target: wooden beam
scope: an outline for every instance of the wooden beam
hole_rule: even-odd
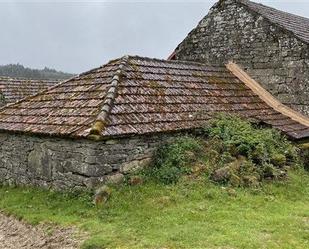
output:
[[[253,79],[244,71],[236,64],[232,62],[229,62],[226,66],[228,70],[229,70],[241,81],[248,87],[256,94],[265,102],[271,107],[275,110],[292,119],[308,127],[309,127],[309,117],[305,116],[298,112],[283,104],[278,100],[270,93],[266,90],[257,82]]]

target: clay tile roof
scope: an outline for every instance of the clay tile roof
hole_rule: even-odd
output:
[[[0,75],[0,94],[4,99],[4,103],[12,103],[17,101],[35,94],[48,88],[54,85],[60,81],[50,80],[36,80],[22,79],[18,79],[6,77],[1,77]]]
[[[248,118],[254,118],[270,125],[280,130],[292,138],[297,139],[309,137],[309,127],[291,119],[269,106],[241,81],[225,67],[211,67],[198,63],[160,60],[133,56],[125,56],[125,57],[111,61],[105,65],[82,74],[59,84],[41,93],[5,107],[0,110],[0,130],[5,131],[32,133],[61,136],[97,138],[135,134],[142,134],[192,129],[203,126],[210,119],[214,113],[221,112],[235,113]]]
[[[246,0],[236,0],[258,14],[269,20],[271,22],[293,33],[297,37],[304,41],[304,42],[309,43],[309,19],[307,18],[296,15],[275,9],[276,8],[269,7],[261,4]]]

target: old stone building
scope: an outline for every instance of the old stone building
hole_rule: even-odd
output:
[[[129,171],[149,163],[152,153],[160,143],[172,139],[180,133],[192,131],[203,126],[217,112],[233,113],[273,126],[292,139],[300,140],[309,138],[309,120],[277,103],[258,89],[257,84],[235,65],[224,67],[212,67],[200,63],[158,60],[133,56],[126,56],[89,71],[52,87],[36,95],[0,109],[0,182],[14,184],[31,184],[62,189],[87,187],[91,188],[110,180],[118,181]]]
[[[309,19],[277,10],[273,8],[245,0],[220,0],[211,9],[207,16],[200,21],[196,28],[192,30],[186,38],[180,44],[170,58],[180,60],[198,61],[213,65],[221,65],[226,63],[231,60],[236,62],[256,80],[260,83],[283,103],[309,116]]]
[[[28,97],[44,90],[58,83],[59,83],[59,81],[51,80],[39,80],[19,79],[15,78],[3,77],[0,76],[0,107],[7,104],[13,103],[22,99]]]

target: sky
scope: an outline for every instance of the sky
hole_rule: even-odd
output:
[[[71,73],[79,73],[104,64],[108,61],[129,54],[166,59],[176,47],[207,13],[209,9],[217,0],[184,1],[170,0],[166,1],[160,0],[139,1],[135,0],[92,1],[68,0],[64,1],[56,0],[31,0],[0,0],[0,65],[15,63],[19,63],[32,68],[42,68],[47,67]],[[304,16],[309,17],[309,0],[256,0],[255,1],[289,12]]]

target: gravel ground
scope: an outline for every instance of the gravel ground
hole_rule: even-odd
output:
[[[82,239],[77,237],[77,233],[75,229],[69,228],[49,227],[45,225],[39,225],[34,227],[24,223],[11,216],[7,216],[0,212],[0,249],[43,249],[74,249],[79,248],[82,241]]]

